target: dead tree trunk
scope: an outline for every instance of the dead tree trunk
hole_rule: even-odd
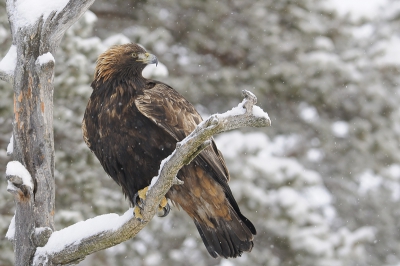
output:
[[[24,0],[7,0],[7,11],[10,23],[13,41],[17,54],[14,72],[0,73],[0,77],[7,81],[13,82],[14,88],[14,111],[13,132],[14,142],[13,159],[22,163],[31,175],[34,183],[34,190],[18,182],[14,182],[15,188],[10,191],[14,193],[16,205],[14,246],[16,265],[21,266],[31,265],[34,253],[37,247],[45,244],[50,232],[54,230],[53,216],[54,212],[54,151],[53,128],[53,80],[55,63],[51,55],[55,53],[61,39],[65,32],[90,6],[95,0],[72,0],[58,10],[54,10],[49,14],[41,13],[33,23],[22,21],[23,15],[19,7],[24,4]],[[45,1],[38,1],[37,5],[46,5]],[[46,228],[46,230],[37,230],[37,228]]]

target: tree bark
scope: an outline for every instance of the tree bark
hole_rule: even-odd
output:
[[[14,142],[13,159],[22,163],[32,176],[34,183],[34,191],[26,187],[21,187],[14,193],[16,205],[15,224],[16,231],[14,237],[15,265],[20,266],[31,265],[36,248],[39,244],[44,245],[43,241],[34,241],[39,239],[35,229],[42,227],[54,230],[53,216],[55,211],[54,176],[54,150],[53,127],[53,93],[54,61],[49,61],[42,64],[37,61],[38,57],[48,52],[54,54],[64,33],[90,6],[95,0],[71,0],[62,11],[51,13],[44,21],[42,16],[32,25],[18,27],[18,18],[15,12],[16,8],[16,0],[7,0],[7,10],[14,44],[17,48],[17,62],[13,74],[5,73],[0,73],[0,78],[13,83],[14,91],[14,113],[13,130]]]

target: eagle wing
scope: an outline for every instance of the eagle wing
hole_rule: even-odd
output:
[[[256,232],[254,226],[246,217],[241,214],[239,207],[228,185],[229,175],[223,158],[212,139],[211,145],[206,148],[195,158],[191,164],[184,166],[181,170],[179,178],[184,178],[184,185],[171,188],[168,197],[183,208],[193,219],[207,249],[214,258],[220,255],[226,257],[237,257],[244,251],[250,251],[253,246],[253,236]],[[195,108],[177,92],[166,84],[149,81],[147,88],[138,94],[135,99],[135,104],[138,110],[176,140],[180,141],[192,132],[202,120]]]
[[[178,142],[182,140],[193,131],[202,120],[202,118],[191,103],[189,102],[175,90],[163,83],[152,81],[148,83],[152,86],[145,90],[143,90],[143,94],[137,95],[135,99],[135,105],[141,113],[162,128]],[[211,166],[221,180],[216,180],[221,184],[226,183],[229,179],[229,174],[224,160],[220,152],[217,148],[213,139],[211,146],[207,148],[198,156],[204,161]]]
[[[194,130],[198,123],[202,121],[201,117],[195,109],[189,102],[173,89],[167,85],[160,83],[149,83],[154,87],[144,90],[142,94],[137,95],[135,99],[135,103],[139,111],[144,115],[166,131],[178,141],[182,140],[184,138]]]

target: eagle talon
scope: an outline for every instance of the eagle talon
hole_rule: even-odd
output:
[[[164,212],[162,214],[158,214],[158,217],[166,217],[169,213],[171,208],[170,207],[168,203],[163,207],[160,206],[160,211]]]
[[[168,203],[168,201],[166,197],[163,197],[159,205],[159,213],[156,215],[159,217],[164,217],[168,215],[170,211],[170,207]]]
[[[141,213],[141,208],[139,206],[135,206],[133,211],[135,218],[136,218],[140,221],[143,221],[143,217]]]
[[[134,195],[133,200],[134,205],[138,207],[142,210],[144,207],[144,202],[146,198],[146,194],[148,190],[148,187],[146,187],[140,190]]]
[[[140,197],[138,193],[136,193],[133,198],[134,207],[136,208],[137,206],[141,211],[144,207],[144,202]]]

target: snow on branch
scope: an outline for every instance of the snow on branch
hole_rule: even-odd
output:
[[[27,169],[18,161],[11,161],[7,163],[6,172],[6,176],[8,180],[9,178],[9,182],[12,177],[14,177],[14,180],[19,180],[15,182],[12,182],[18,185],[22,185],[28,187],[32,190],[34,189],[33,181],[31,176]]]
[[[34,265],[40,265],[50,260],[54,264],[61,264],[74,263],[82,260],[88,255],[100,250],[116,245],[133,237],[151,220],[156,213],[160,202],[172,185],[179,185],[182,181],[177,180],[176,176],[178,172],[184,165],[189,163],[197,155],[208,145],[213,135],[226,131],[242,127],[261,127],[270,126],[271,122],[267,114],[262,109],[255,105],[257,100],[253,93],[246,91],[242,91],[245,99],[236,107],[226,113],[213,115],[198,125],[194,131],[182,141],[178,143],[175,151],[167,158],[163,162],[160,167],[159,176],[154,178],[152,182],[152,188],[148,191],[142,212],[143,219],[136,219],[133,214],[133,209],[129,209],[126,213],[121,216],[114,214],[108,214],[99,216],[73,225],[59,231],[53,233],[45,246],[37,248],[34,258]]]
[[[88,8],[95,0],[54,0],[50,1],[46,0],[37,0],[33,1],[29,0],[21,0],[17,1],[13,0],[7,0],[7,11],[13,37],[13,44],[4,58],[0,62],[0,79],[13,84],[14,72],[17,62],[17,49],[16,44],[18,29],[30,27],[35,27],[37,23],[41,23],[45,22],[47,26],[41,34],[45,35],[51,34],[46,39],[56,43],[61,40],[64,33],[75,21],[79,19]]]
[[[15,215],[14,215],[11,221],[6,234],[5,237],[10,241],[14,241],[15,231]]]
[[[53,56],[50,52],[47,52],[47,53],[40,55],[37,59],[35,63],[38,65],[42,66],[43,65],[51,63],[55,63],[55,60]]]
[[[13,144],[14,140],[13,135],[11,135],[9,145],[8,143],[7,149],[6,151],[8,156],[11,156],[13,153],[14,146]]]
[[[19,201],[24,201],[24,202],[28,201],[31,197],[34,187],[33,179],[27,169],[18,161],[11,161],[7,163],[6,172],[6,178],[8,182],[7,191],[13,194],[17,197]]]
[[[78,19],[95,0],[54,0],[50,1],[46,0],[37,0],[33,1],[29,0],[21,0],[17,1],[13,0],[7,0],[7,11],[12,28],[11,27],[13,34],[16,34],[19,28],[23,28],[33,26],[40,20],[47,21],[49,18],[58,17],[54,20],[60,28],[61,24],[65,25],[62,30],[64,31]]]
[[[9,50],[5,57],[0,61],[0,79],[1,79],[7,82],[12,83],[13,81],[14,71],[16,66],[17,58],[17,49],[15,45],[12,45]]]
[[[19,0],[9,5],[9,13],[13,19],[14,32],[17,32],[17,29],[20,28],[34,25],[41,17],[46,20],[52,12],[60,12],[65,7],[69,0],[55,0],[51,1],[45,0],[34,0],[36,1]]]

